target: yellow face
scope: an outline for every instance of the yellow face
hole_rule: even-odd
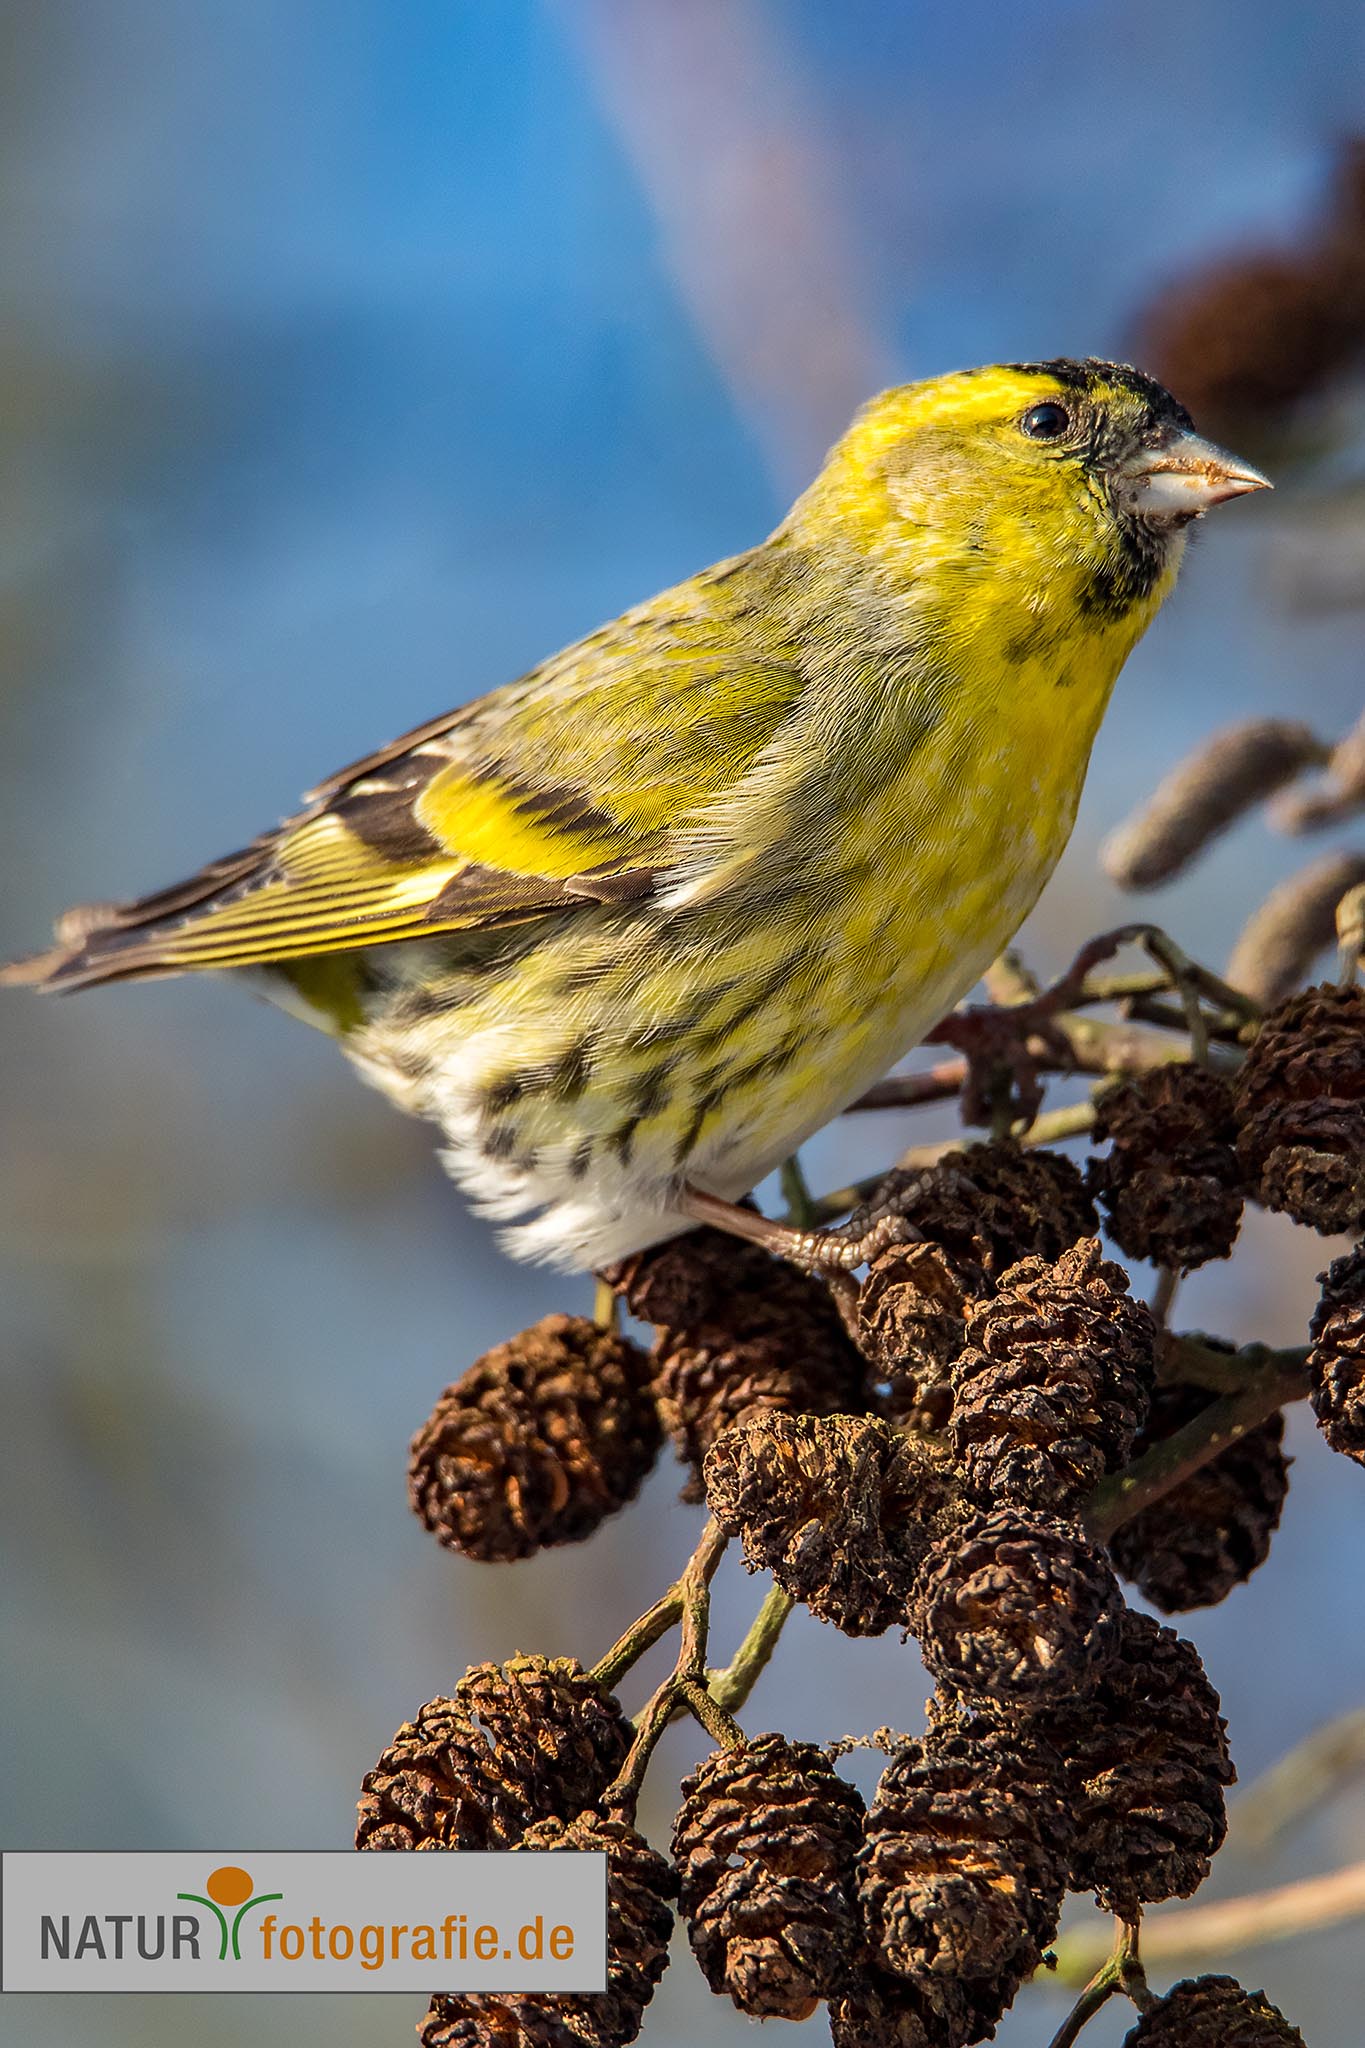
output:
[[[804,504],[805,516],[829,520],[908,582],[938,574],[950,586],[991,582],[1040,610],[1064,599],[1095,619],[1115,619],[1160,600],[1179,562],[1185,527],[1208,505],[1264,482],[1195,436],[1188,414],[1162,386],[1127,365],[1064,361],[962,372],[885,392],[862,411]]]

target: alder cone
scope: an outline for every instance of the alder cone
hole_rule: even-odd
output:
[[[909,1418],[922,1412],[926,1427],[941,1427],[951,1407],[951,1392],[945,1377],[963,1346],[968,1302],[945,1254],[936,1245],[920,1242],[892,1246],[873,1259],[857,1300],[858,1339],[875,1379],[886,1387],[885,1409],[892,1419]]]
[[[757,1247],[705,1228],[646,1251],[611,1269],[608,1277],[633,1313],[657,1325],[652,1367],[654,1396],[679,1458],[691,1469],[683,1499],[702,1499],[701,1467],[712,1444],[729,1425],[755,1412],[832,1414],[863,1409],[865,1363],[845,1330],[837,1305],[824,1285]]]
[[[1148,1407],[1155,1371],[1156,1327],[1147,1306],[1130,1298],[1124,1269],[1104,1259],[1097,1238],[1079,1241],[1053,1262],[1031,1256],[1006,1271],[993,1298],[978,1305],[968,1320],[965,1346],[951,1369],[953,1404],[947,1432],[968,1489],[982,1505],[1008,1503],[1056,1514],[1073,1507],[1107,1473],[1123,1463]]]
[[[823,1750],[768,1733],[711,1754],[682,1784],[682,1804],[675,1821],[673,1847],[681,1884],[681,1908],[695,1956],[713,1992],[727,1994],[739,2009],[759,2018],[803,2019],[841,1986],[860,1934],[853,1902],[853,1871],[864,1804],[856,1789],[835,1772]]]
[[[909,1618],[926,1666],[935,1678],[958,1691],[1026,1709],[1080,1695],[1090,1691],[1116,1648],[1123,1603],[1109,1562],[1064,1522],[1008,1508],[974,1515],[946,1531],[928,1554],[910,1594]]]
[[[573,1660],[520,1657],[470,1668],[451,1696],[434,1699],[403,1725],[363,1781],[356,1836],[358,1849],[498,1849],[514,1846],[532,1821],[572,1817],[598,1798],[623,1765],[632,1733],[618,1702]]]
[[[895,1978],[881,1969],[871,1955],[860,1964],[857,1988],[830,2003],[830,2032],[833,2048],[959,2048],[988,2039],[1019,1987],[1003,1978],[995,1985],[983,1982],[969,1985],[942,1977],[930,1983]]]
[[[1124,2048],[1307,2048],[1303,2035],[1261,1992],[1248,1992],[1229,1976],[1208,1975],[1180,1982],[1148,2008],[1125,2039]]]
[[[1277,1412],[1153,1503],[1122,1524],[1110,1540],[1109,1550],[1118,1571],[1165,1613],[1177,1613],[1218,1604],[1265,1561],[1287,1497],[1290,1462],[1283,1452],[1284,1417]],[[1214,1398],[1206,1389],[1170,1384],[1157,1389],[1146,1426],[1132,1447],[1135,1458],[1200,1414]]]
[[[1309,244],[1307,252],[1256,248],[1206,265],[1166,289],[1145,313],[1140,356],[1171,389],[1180,391],[1207,432],[1232,439],[1279,426],[1301,400],[1326,386],[1358,357],[1362,314],[1358,261],[1344,263],[1334,247]]]
[[[1239,1164],[1260,1203],[1326,1235],[1365,1229],[1365,989],[1325,984],[1295,994],[1267,1015],[1238,1075],[1235,1091]]]
[[[1010,1140],[974,1144],[948,1154],[929,1169],[894,1168],[852,1218],[850,1227],[869,1227],[879,1216],[899,1216],[917,1235],[938,1248],[959,1287],[968,1295],[986,1295],[1007,1269],[1029,1254],[1052,1259],[1097,1228],[1096,1212],[1077,1168],[1065,1155],[1040,1148],[1025,1150]]]
[[[1127,1255],[1183,1272],[1229,1255],[1239,1232],[1243,1203],[1231,1085],[1225,1078],[1197,1065],[1166,1064],[1106,1091],[1097,1102],[1094,1141],[1112,1141],[1109,1156],[1089,1161],[1086,1184],[1099,1201],[1114,1240]]]
[[[940,1785],[959,1784],[968,1794],[979,1794],[1003,1819],[1011,1854],[1023,1873],[1028,1887],[1030,1927],[1041,1949],[1053,1939],[1060,1905],[1069,1883],[1076,1828],[1069,1771],[1051,1744],[1036,1735],[1031,1717],[989,1701],[970,1699],[940,1685],[929,1701],[923,1749],[933,1761]]]
[[[585,1812],[573,1821],[545,1820],[528,1830],[520,1846],[524,1850],[605,1851],[608,1871],[608,1989],[600,1994],[497,1996],[437,1995],[417,2031],[422,2048],[542,2048],[623,2048],[639,2034],[644,2012],[667,1965],[677,1881],[671,1865],[625,1822]]]
[[[781,1588],[850,1635],[876,1634],[905,1621],[907,1602],[917,1569],[943,1516],[951,1516],[957,1503],[953,1481],[941,1456],[878,1419],[839,1415],[826,1417],[769,1413],[756,1415],[726,1431],[713,1446],[705,1465],[707,1501],[723,1529],[740,1536],[749,1568],[771,1570]]]
[[[1000,1745],[979,1744],[966,1734],[910,1743],[895,1755],[883,1774],[866,1821],[857,1882],[865,1929],[883,1970],[921,1985],[940,1977],[1021,1981],[1041,1963],[1043,1946],[1053,1936],[1069,1869],[1070,1831],[1059,1794],[1035,1809],[1025,1783],[1011,1783]]]
[[[528,1557],[544,1547],[581,1540],[636,1495],[657,1456],[663,1435],[650,1386],[650,1363],[638,1347],[583,1318],[552,1315],[481,1357],[443,1396],[412,1442],[408,1478],[412,1510],[444,1546],[485,1562]]]
[[[1225,1788],[1234,1778],[1219,1700],[1192,1645],[1146,1615],[1124,1611],[1116,1654],[1086,1702],[1039,1713],[1034,1730],[1060,1754],[1069,1772],[1077,1834],[1072,1867],[1072,1889],[1095,1892],[1102,1907],[1132,1920],[1142,1905],[1192,1894],[1205,1877],[1226,1831]]]
[[[1311,1346],[1308,1363],[1312,1406],[1321,1432],[1331,1447],[1365,1465],[1365,1245],[1357,1245],[1319,1276],[1321,1291],[1310,1326]]]
[[[740,1297],[784,1290],[784,1268],[761,1247],[705,1225],[637,1253],[603,1271],[601,1277],[616,1292],[632,1315],[657,1327],[677,1330],[726,1319]]]

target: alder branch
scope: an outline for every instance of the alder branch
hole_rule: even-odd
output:
[[[593,1669],[591,1676],[607,1684],[607,1674],[620,1675],[677,1620],[681,1623],[679,1647],[674,1669],[656,1690],[637,1719],[635,1736],[619,1775],[603,1796],[604,1805],[632,1816],[640,1788],[657,1744],[669,1722],[681,1711],[691,1712],[716,1742],[728,1747],[742,1738],[730,1713],[711,1695],[706,1682],[705,1659],[709,1629],[710,1584],[729,1540],[714,1518],[708,1522],[685,1569],[674,1584]]]
[[[1288,1403],[1307,1396],[1306,1347],[1275,1351],[1254,1345],[1235,1355],[1250,1367],[1239,1390],[1214,1400],[1199,1416],[1152,1447],[1126,1469],[1101,1481],[1084,1504],[1080,1521],[1086,1534],[1097,1543],[1106,1543],[1120,1525],[1162,1497]]]

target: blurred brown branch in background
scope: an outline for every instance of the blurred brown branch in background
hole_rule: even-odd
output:
[[[774,478],[784,487],[803,478],[857,404],[894,379],[895,361],[879,335],[868,281],[858,266],[859,229],[841,190],[836,153],[822,135],[818,105],[803,94],[779,12],[742,0],[583,0],[561,12],[658,220],[663,257],[722,378],[765,451]]]

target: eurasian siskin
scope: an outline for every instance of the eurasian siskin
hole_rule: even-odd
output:
[[[1190,521],[1266,480],[1197,437],[1183,408],[1151,378],[1123,365],[1067,360],[963,372],[891,390],[867,405],[773,536],[607,624],[519,681],[427,724],[321,784],[297,817],[181,884],[122,907],[67,913],[52,951],[5,971],[48,990],[201,967],[240,970],[331,1033],[369,1081],[443,1130],[449,1170],[491,1214],[527,1218],[507,1234],[513,1251],[570,1267],[600,1266],[723,1210],[898,1059],[967,991],[1033,905],[1070,834],[1092,742],[1120,667],[1173,585]]]

